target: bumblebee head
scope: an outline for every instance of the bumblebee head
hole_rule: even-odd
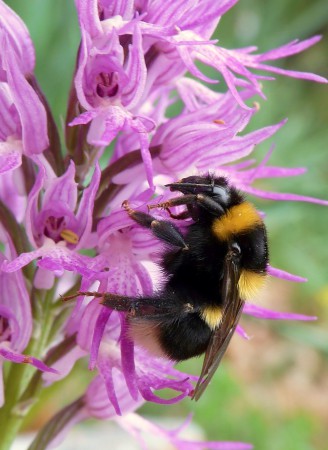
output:
[[[171,191],[178,191],[184,194],[192,194],[196,195],[199,194],[204,194],[212,198],[223,206],[227,206],[231,198],[231,189],[228,184],[227,180],[223,177],[214,177],[210,174],[205,176],[190,176],[182,179],[175,183],[167,184],[166,187],[169,187]]]

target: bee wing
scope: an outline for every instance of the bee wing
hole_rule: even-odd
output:
[[[240,274],[239,264],[227,255],[225,262],[223,284],[223,292],[222,290],[224,304],[222,318],[218,326],[214,331],[211,337],[205,356],[201,373],[193,394],[192,399],[198,400],[205,390],[219,365],[233,335],[239,321],[242,311],[244,305],[244,301],[240,299],[238,288],[238,282]]]

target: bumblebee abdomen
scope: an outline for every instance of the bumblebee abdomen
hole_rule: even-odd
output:
[[[160,346],[166,355],[171,359],[175,361],[180,361],[188,359],[195,356],[198,356],[205,352],[208,346],[212,332],[203,319],[196,313],[191,313],[182,318],[178,317],[170,321],[163,323],[160,328],[158,337]]]

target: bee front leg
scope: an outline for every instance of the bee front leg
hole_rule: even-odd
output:
[[[181,212],[182,213],[176,214],[172,213],[170,209],[168,208],[166,208],[166,210],[171,218],[177,220],[183,220],[187,219],[191,217],[191,214],[189,210],[188,209]]]
[[[191,211],[192,206],[198,205],[209,212],[214,215],[221,215],[225,212],[221,205],[209,196],[202,194],[186,194],[179,197],[176,197],[164,202],[148,206],[149,209],[160,208],[167,210],[171,207],[185,205],[189,208],[186,213],[188,212],[187,218],[193,215]],[[175,216],[170,214],[173,218]],[[181,216],[185,219],[186,217]]]
[[[122,206],[123,206],[131,218],[140,225],[151,230],[154,235],[159,239],[173,246],[178,247],[184,250],[188,250],[188,247],[184,240],[183,236],[178,228],[174,224],[169,221],[159,220],[149,214],[139,211],[132,209],[129,205],[128,201],[124,201]]]

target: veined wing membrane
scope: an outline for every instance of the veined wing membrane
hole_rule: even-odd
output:
[[[238,283],[240,275],[240,271],[238,262],[234,260],[233,255],[228,253],[225,260],[223,281],[222,296],[224,304],[222,318],[218,326],[213,332],[207,349],[205,355],[202,370],[193,394],[192,399],[198,400],[205,390],[219,365],[224,354],[234,333],[240,318],[244,304],[244,301],[240,299],[238,288]]]

